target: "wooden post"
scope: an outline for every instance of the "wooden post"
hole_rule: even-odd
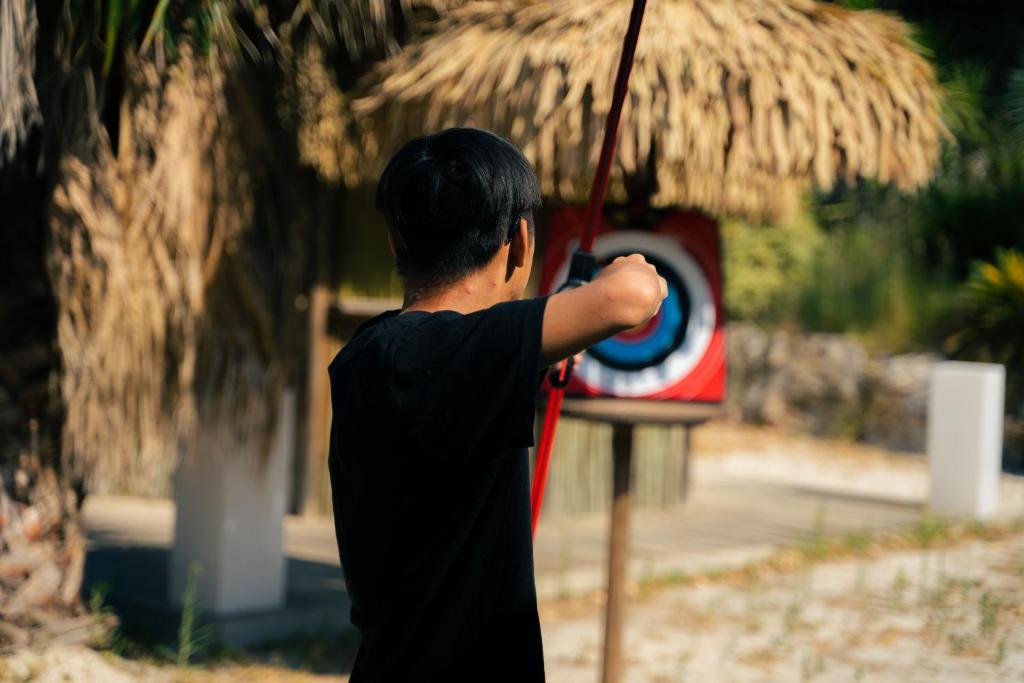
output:
[[[312,288],[309,305],[309,345],[307,391],[306,454],[305,483],[303,490],[301,513],[305,515],[321,514],[319,488],[323,486],[325,462],[327,457],[330,419],[329,408],[329,381],[326,369],[330,361],[330,342],[327,335],[327,322],[332,293],[324,283],[317,283]]]
[[[333,295],[330,238],[329,228],[333,207],[330,193],[325,190],[320,195],[313,245],[314,279],[310,292],[308,314],[308,352],[305,439],[306,448],[301,503],[298,508],[303,515],[323,514],[320,491],[325,484],[326,461],[329,445],[330,407],[330,390],[327,368],[330,361],[331,344],[328,335],[328,316]]]
[[[720,414],[722,409],[717,405],[629,399],[601,398],[570,398],[563,403],[563,415],[612,424],[613,476],[613,494],[609,548],[608,594],[606,609],[605,641],[602,683],[617,683],[621,675],[622,661],[622,642],[629,547],[629,524],[633,430],[635,424],[680,424],[685,426],[683,481],[684,492],[688,484],[689,458],[691,450],[690,428]]]
[[[688,498],[690,479],[690,459],[692,451],[691,434],[691,425],[688,424],[683,427],[684,432],[683,437],[683,441],[681,489],[681,498],[680,502],[685,502]]]
[[[615,423],[613,427],[613,495],[609,549],[609,562],[603,674],[603,683],[617,683],[620,677],[622,660],[622,633],[624,618],[625,588],[629,550],[628,528],[629,524],[633,427],[632,423]]]

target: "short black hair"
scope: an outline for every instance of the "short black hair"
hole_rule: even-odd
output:
[[[513,144],[483,129],[459,127],[410,140],[392,157],[381,176],[376,195],[376,207],[384,213],[394,246],[399,274],[420,286],[433,287],[449,284],[483,267],[511,237],[521,218],[526,218],[533,230],[532,212],[542,204],[540,187],[528,161]]]

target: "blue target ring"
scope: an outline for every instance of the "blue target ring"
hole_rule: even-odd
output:
[[[638,370],[658,365],[684,343],[690,313],[690,301],[685,287],[674,270],[655,256],[644,253],[645,257],[666,280],[668,293],[659,313],[640,332],[628,331],[599,343],[587,352],[606,366],[627,371]],[[609,262],[621,254],[613,254],[606,260]]]

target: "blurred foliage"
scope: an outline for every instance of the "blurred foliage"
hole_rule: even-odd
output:
[[[69,63],[84,62],[108,80],[116,81],[132,54],[154,57],[158,64],[174,61],[183,40],[204,54],[230,59],[241,56],[255,64],[269,64],[277,58],[282,35],[311,34],[335,55],[340,77],[349,84],[366,65],[393,53],[410,37],[412,21],[437,18],[430,0],[412,6],[410,0],[304,0],[298,3],[279,0],[64,0],[52,4],[40,3],[40,25],[53,24],[60,30],[59,51]]]
[[[159,60],[174,60],[180,39],[187,36],[194,44],[205,52],[216,43],[247,50],[254,55],[256,46],[247,36],[241,23],[251,18],[265,17],[265,12],[259,11],[260,0],[109,0],[62,0],[60,18],[66,42],[67,55],[73,59],[85,58],[93,61],[105,78],[111,76],[123,53],[154,51]]]
[[[1007,114],[1016,144],[1024,145],[1024,59],[1023,57],[1020,66],[1012,72],[1008,80],[1007,93]]]
[[[731,317],[756,321],[762,323],[782,320],[790,315],[799,301],[801,291],[811,284],[812,266],[822,245],[823,234],[810,213],[802,213],[779,225],[769,228],[754,226],[739,220],[727,220],[722,225],[724,256],[726,309]]]
[[[953,304],[954,283],[941,273],[930,272],[923,264],[924,245],[902,221],[873,220],[853,202],[841,205],[830,205],[830,218],[822,221],[828,228],[812,269],[812,283],[801,291],[797,315],[803,328],[819,331],[859,334],[871,345],[898,352],[934,345],[938,322],[947,315]],[[894,214],[905,213],[904,201],[894,193],[880,190],[874,198]],[[840,208],[859,216],[856,220],[843,219]]]
[[[1007,402],[1012,412],[1024,414],[1024,251],[998,250],[994,262],[976,262],[963,290],[955,330],[947,339],[947,349],[952,355],[971,357],[1002,363],[1007,367]]]
[[[811,260],[789,269],[775,237],[733,224],[726,224],[727,295],[731,315],[777,324],[799,323],[808,330],[858,334],[874,344],[895,351],[911,349],[943,350],[951,321],[964,304],[959,294],[969,277],[968,291],[978,291],[978,261],[993,262],[991,268],[1002,268],[1004,249],[1024,250],[1024,44],[1024,3],[1007,0],[985,0],[936,3],[926,0],[845,0],[844,4],[859,9],[873,8],[897,12],[916,25],[914,37],[933,61],[945,89],[944,116],[954,139],[947,145],[933,185],[912,197],[868,181],[814,196],[807,222],[821,227],[817,237],[780,230],[779,239],[811,240],[781,248]],[[986,358],[990,353],[973,344],[960,352],[966,357]],[[1024,316],[1017,315],[1017,327],[1024,327]]]
[[[397,40],[407,37],[412,10],[409,4],[387,0],[306,0],[297,3],[272,0],[120,0],[63,0],[59,5],[62,22],[68,27],[70,37],[82,48],[89,46],[99,48],[105,73],[109,72],[121,49],[145,51],[151,48],[172,53],[180,40],[187,37],[200,47],[208,47],[216,43],[233,46],[255,58],[261,55],[253,38],[255,26],[274,42],[273,33],[286,24],[290,29],[305,23],[320,40],[329,46],[339,43],[354,58],[385,43],[385,49],[397,49]]]

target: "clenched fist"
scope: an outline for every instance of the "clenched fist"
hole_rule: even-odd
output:
[[[643,255],[635,253],[627,256],[619,256],[601,270],[595,281],[605,281],[611,291],[613,296],[618,302],[627,304],[628,320],[630,328],[646,322],[657,313],[668,292],[666,279],[659,275],[655,267],[647,261]]]

